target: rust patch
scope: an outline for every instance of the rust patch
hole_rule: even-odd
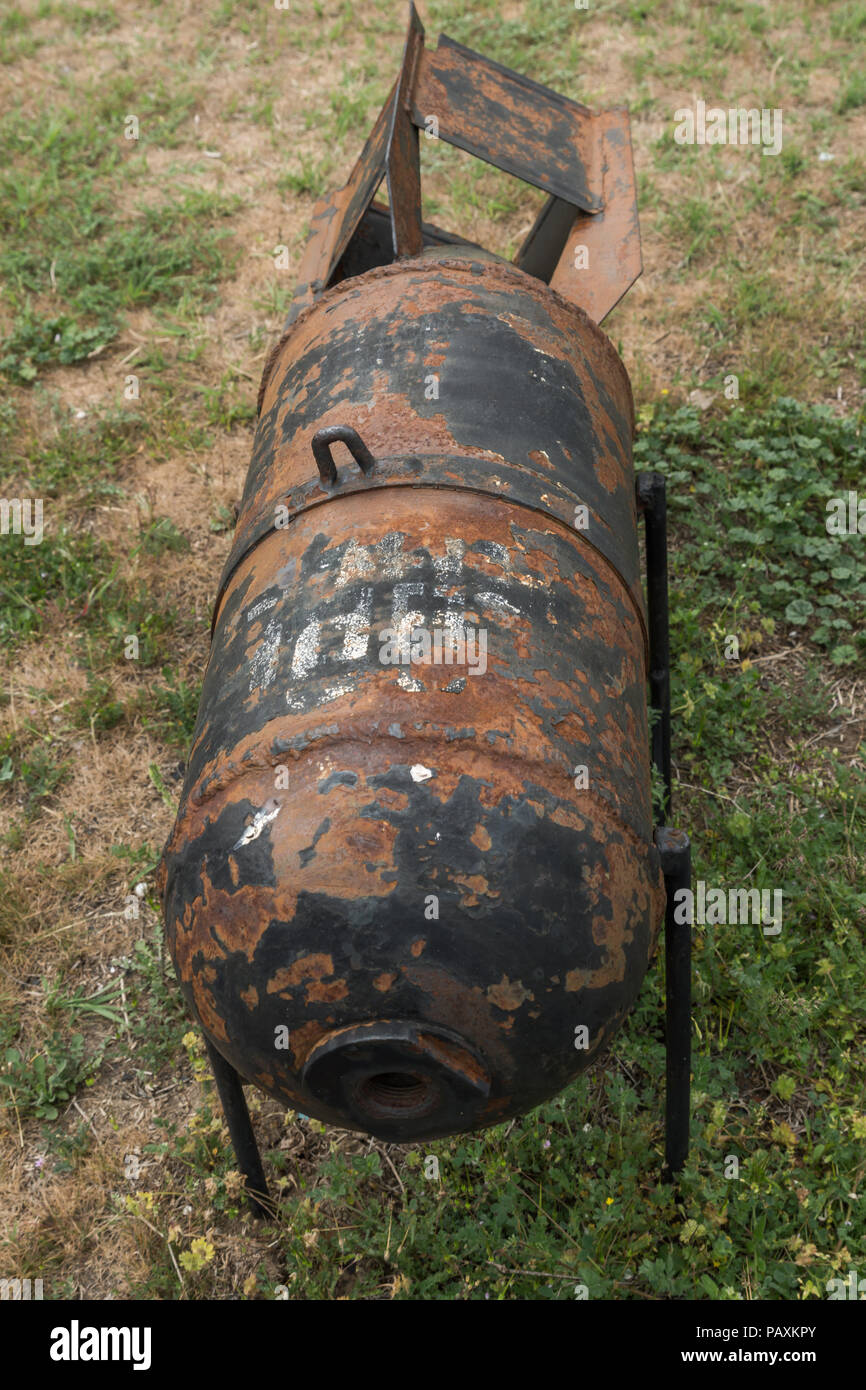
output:
[[[549,471],[553,471],[553,465],[549,456],[546,451],[540,450],[532,450],[529,454],[530,459],[538,466]]]
[[[328,984],[321,982],[315,983],[308,986],[305,992],[307,1001],[326,1002],[331,1002],[348,997],[349,991],[348,986],[344,978]]]
[[[328,1031],[327,1024],[315,1020],[290,1030],[290,1041],[295,1067],[300,1069],[312,1049]]]
[[[521,981],[511,981],[504,974],[499,984],[489,987],[486,992],[487,998],[499,1008],[505,1011],[512,1011],[519,1008],[526,1000],[534,1000],[534,995],[524,987]]]
[[[307,956],[297,961],[290,967],[281,968],[268,982],[267,994],[280,993],[308,979],[320,981],[334,973],[333,959],[330,955],[322,953]]]
[[[469,1080],[476,1084],[489,1082],[489,1076],[482,1064],[467,1051],[445,1039],[423,1032],[419,1032],[419,1041],[431,1055],[440,1060],[452,1070],[460,1072]]]

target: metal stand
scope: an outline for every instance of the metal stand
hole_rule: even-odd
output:
[[[665,793],[655,837],[664,876],[667,898],[665,927],[666,997],[666,1129],[664,1178],[669,1182],[686,1160],[689,1142],[691,1045],[691,912],[677,911],[675,893],[691,888],[691,846],[687,833],[667,827],[672,802],[669,611],[668,606],[666,479],[660,473],[639,473],[636,482],[637,503],[645,521],[650,664],[650,706],[657,712],[652,731],[652,761],[664,781]],[[677,922],[677,914],[687,920]]]
[[[669,1181],[685,1162],[689,1145],[691,1044],[691,912],[677,911],[675,896],[678,890],[689,889],[691,885],[691,844],[685,832],[662,826],[657,828],[655,837],[661,860],[667,895],[665,926],[666,1003],[666,1055],[665,1180]],[[676,921],[677,916],[686,920]]]
[[[665,825],[671,809],[671,644],[668,626],[668,517],[667,484],[662,473],[638,473],[636,487],[638,507],[643,513],[646,536],[646,579],[650,653],[650,705],[657,715],[652,731],[652,759],[662,776],[665,786],[665,801],[659,821],[659,825]]]
[[[239,1168],[246,1178],[246,1193],[251,1210],[257,1218],[271,1217],[273,1213],[264,1203],[268,1202],[269,1196],[267,1185],[239,1074],[205,1038],[205,1044]]]

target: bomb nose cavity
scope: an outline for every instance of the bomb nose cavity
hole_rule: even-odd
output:
[[[407,1021],[381,1020],[336,1030],[320,1039],[307,1058],[302,1077],[304,1089],[319,1102],[339,1114],[347,1128],[359,1129],[395,1143],[439,1137],[469,1127],[489,1096],[490,1077],[483,1060],[463,1039],[447,1030]]]

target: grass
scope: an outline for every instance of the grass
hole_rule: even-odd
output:
[[[92,1072],[100,1060],[98,1056],[85,1057],[84,1035],[63,1028],[49,1035],[38,1052],[24,1053],[16,1047],[6,1047],[0,1082],[8,1099],[7,1103],[19,1117],[32,1114],[37,1120],[56,1121],[60,1113],[59,1106],[72,1100],[81,1085],[92,1081]]]
[[[76,607],[83,617],[88,594],[108,560],[108,553],[104,545],[91,535],[60,528],[55,536],[46,535],[39,546],[26,549],[21,545],[4,545],[1,553],[3,605],[0,609],[0,637],[6,645],[16,637],[37,633],[42,629],[49,605],[56,611],[70,616]]]
[[[228,264],[223,244],[227,231],[212,223],[232,210],[232,200],[194,190],[154,208],[144,208],[122,225],[110,214],[90,172],[57,195],[69,165],[75,166],[75,143],[48,166],[53,178],[44,175],[46,202],[37,237],[29,224],[27,242],[0,254],[0,273],[5,277],[7,298],[16,310],[11,330],[0,346],[0,371],[15,382],[33,382],[45,366],[75,364],[101,352],[116,336],[121,311],[162,301],[175,306],[183,302],[187,313],[209,297]],[[37,164],[51,147],[53,126],[40,144],[19,135],[17,145]],[[51,291],[62,312],[40,308],[36,297],[47,292],[46,267]],[[20,172],[6,182],[19,200],[25,185]],[[13,231],[22,218],[13,205],[6,217],[7,227]],[[69,112],[57,118],[60,123],[73,121]],[[15,133],[9,141],[16,149]]]
[[[396,71],[402,38],[391,7],[294,3],[288,12],[240,0],[214,0],[193,13],[172,0],[135,7],[38,1],[0,16],[0,80],[17,82],[0,121],[0,375],[0,438],[6,494],[44,499],[46,536],[37,547],[5,535],[0,546],[0,641],[9,658],[0,703],[0,1146],[9,1178],[2,1191],[4,1268],[46,1280],[46,1297],[377,1299],[820,1299],[863,1249],[866,780],[863,536],[827,532],[827,501],[864,488],[863,82],[855,56],[866,32],[863,2],[769,6],[736,0],[723,12],[667,0],[576,10],[525,0],[508,11],[447,0],[424,8],[429,45],[440,31],[580,100],[632,107],[645,277],[604,325],[626,356],[639,407],[635,463],[669,478],[676,815],[693,837],[696,880],[784,891],[783,932],[705,924],[695,931],[693,1149],[679,1185],[661,1185],[664,970],[657,960],[606,1064],[518,1123],[424,1146],[385,1146],[331,1129],[248,1095],[278,1205],[274,1223],[253,1230],[203,1053],[162,948],[154,872],[177,802],[207,657],[210,608],[248,462],[260,366],[282,324],[314,199],[345,178]],[[521,244],[541,196],[457,151],[422,141],[425,215],[508,256]],[[675,145],[672,113],[693,99],[784,109],[783,153]],[[289,246],[292,271],[275,270],[273,247]],[[139,140],[123,138],[128,115],[138,118]]]
[[[145,529],[137,545],[123,557],[113,555],[106,542],[87,533],[78,533],[62,526],[55,537],[45,536],[39,546],[5,545],[0,552],[0,578],[3,600],[0,604],[0,636],[12,650],[16,639],[37,634],[58,620],[66,620],[88,666],[97,670],[107,661],[124,659],[127,634],[137,637],[136,660],[151,666],[157,659],[164,645],[160,640],[176,619],[173,611],[157,609],[123,570],[123,562],[132,562],[140,552],[150,556],[188,548],[188,542],[168,518],[159,518]]]
[[[701,628],[732,615],[734,628],[748,624],[756,647],[778,632],[826,650],[833,665],[850,666],[866,658],[866,580],[858,547],[859,537],[830,535],[826,528],[830,499],[856,488],[866,469],[866,444],[861,421],[840,417],[828,407],[810,407],[781,396],[766,412],[756,413],[736,405],[714,420],[709,438],[706,419],[693,407],[646,409],[642,415],[652,431],[637,443],[636,462],[665,473],[673,492],[672,508],[682,528],[686,566],[679,566],[673,628],[677,645],[696,661]],[[719,601],[720,582],[725,588],[724,602]]]

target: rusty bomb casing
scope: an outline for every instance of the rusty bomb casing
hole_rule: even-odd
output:
[[[646,699],[647,651],[632,460],[633,403],[625,368],[606,336],[588,314],[540,280],[474,247],[445,245],[367,271],[324,289],[291,323],[268,361],[260,395],[260,416],[233,548],[223,573],[201,703],[177,820],[163,858],[166,935],[186,1000],[211,1042],[242,1076],[285,1104],[328,1123],[405,1142],[503,1122],[551,1097],[601,1053],[634,1002],[653,952],[664,909],[663,879],[653,837]],[[337,478],[314,461],[313,437],[332,425],[354,430],[367,450],[362,472],[342,444],[334,447]],[[574,1046],[583,1025],[590,1045]]]

